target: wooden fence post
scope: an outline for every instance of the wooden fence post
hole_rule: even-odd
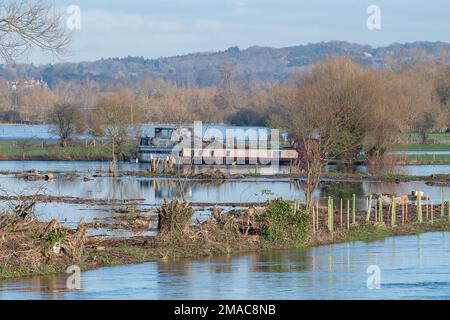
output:
[[[405,209],[404,211],[405,207],[405,203],[404,198],[401,203],[402,207],[402,225],[404,225],[405,221]]]
[[[408,222],[409,216],[408,218],[408,213],[409,207],[408,209],[409,202],[409,198],[407,201],[406,199],[405,210],[405,221]]]
[[[320,227],[319,214],[319,204],[317,200],[316,202],[316,224],[317,232],[318,232]]]
[[[378,200],[375,200],[374,207],[375,222],[378,222],[379,218],[378,213]]]
[[[393,228],[396,224],[396,202],[394,197],[392,197],[391,210],[391,225]]]
[[[370,193],[367,203],[367,212],[366,221],[369,222],[370,220],[371,212],[372,200],[372,196]]]
[[[316,225],[315,220],[315,208],[313,204],[312,209],[312,218],[313,230],[313,234],[315,234],[315,223]]]
[[[380,222],[384,222],[383,211],[383,201],[382,197],[384,196],[380,195],[379,200],[379,220]]]
[[[435,223],[434,222],[434,208],[433,203],[430,208],[431,212],[431,224]]]

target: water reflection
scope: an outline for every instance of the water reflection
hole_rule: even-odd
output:
[[[239,203],[257,202],[262,203],[270,199],[281,198],[288,200],[297,200],[305,201],[300,181],[293,179],[272,179],[254,178],[242,180],[228,180],[224,182],[210,182],[202,180],[157,179],[130,177],[113,178],[109,177],[100,177],[90,181],[84,181],[82,176],[71,180],[61,176],[51,182],[33,181],[27,181],[10,176],[0,176],[0,188],[9,194],[33,194],[37,192],[57,197],[77,197],[82,199],[93,199],[110,201],[107,205],[99,205],[82,201],[75,203],[60,203],[64,200],[50,203],[39,203],[37,209],[38,217],[44,220],[57,219],[72,226],[77,224],[82,217],[89,222],[96,218],[102,219],[114,215],[117,209],[123,207],[122,200],[135,200],[139,202],[138,209],[147,210],[158,206],[165,200],[170,200],[175,198],[182,199],[195,203],[203,203],[212,206],[219,204],[231,204],[226,208]],[[350,182],[323,181],[314,193],[313,198],[326,206],[328,196],[334,196],[336,205],[343,199],[344,209],[353,193],[356,194],[358,208],[365,208],[365,197],[372,193],[376,193],[404,195],[409,194],[414,190],[421,190],[430,196],[431,202],[438,204],[441,200],[441,189],[447,200],[450,194],[450,187],[429,186],[424,182],[404,182],[400,183],[388,182]],[[1,202],[0,210],[7,204]]]
[[[65,293],[69,291],[66,289],[66,285],[67,275],[56,275],[52,276],[32,277],[27,279],[23,282],[10,283],[7,289],[2,289],[0,292],[0,299],[8,299],[6,295],[11,294],[22,293],[26,295],[34,295],[36,294],[43,297],[45,299],[59,299],[63,298]],[[80,292],[84,291],[82,286]]]
[[[100,161],[0,161],[0,171],[5,172],[22,172],[35,169],[41,171],[64,172],[75,172],[88,174],[99,173],[107,173],[109,169],[109,163]],[[283,174],[287,174],[291,172],[289,166],[280,166],[276,171],[271,167],[239,166],[189,166],[181,168],[183,173],[196,173],[219,170],[228,174],[259,174],[264,175]],[[391,165],[387,167],[379,169],[378,173],[393,173],[420,176],[426,176],[434,174],[446,174],[450,173],[450,165]],[[325,171],[332,172],[361,173],[366,173],[370,171],[370,167],[363,165],[354,166],[352,165],[329,165],[325,167]],[[149,164],[141,163],[137,163],[118,163],[118,172],[147,172],[149,169]]]

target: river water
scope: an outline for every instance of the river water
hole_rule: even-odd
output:
[[[100,269],[82,273],[82,291],[67,291],[65,285],[67,276],[34,277],[13,281],[0,282],[0,299],[284,299],[450,299],[450,235],[446,233],[430,233],[418,236],[390,238],[383,241],[366,244],[359,242],[320,247],[302,251],[282,251],[196,260],[167,261]],[[202,202],[207,206],[197,207],[195,219],[203,219],[210,215],[209,209],[219,203],[260,202],[281,197],[288,200],[303,199],[300,180],[286,178],[265,178],[256,176],[243,179],[232,179],[221,183],[193,180],[125,176],[113,178],[104,174],[94,177],[94,173],[105,171],[109,167],[103,162],[0,162],[0,171],[22,171],[31,170],[77,172],[77,177],[58,176],[54,181],[26,181],[11,174],[0,174],[0,190],[9,194],[32,194],[38,193],[63,197],[67,196],[85,199],[122,200],[143,199],[139,209],[151,211],[166,199],[183,198],[192,202]],[[439,204],[442,190],[447,200],[450,195],[450,187],[430,186],[421,181],[400,183],[386,182],[323,181],[313,196],[324,205],[329,195],[339,199],[349,199],[353,193],[357,195],[357,208],[365,208],[365,197],[371,193],[407,194],[414,190],[420,190],[429,194],[432,201]],[[74,228],[82,218],[89,222],[95,219],[108,219],[116,213],[120,205],[92,205],[81,203],[74,204],[56,202],[38,204],[36,212],[39,219],[47,221],[54,218]],[[381,290],[369,290],[366,285],[367,269],[371,265],[377,265],[381,270]],[[449,166],[409,166],[400,168],[421,175],[435,173],[438,169],[442,173],[448,173]],[[130,237],[136,235],[126,230],[92,230],[89,234],[119,237]],[[122,171],[146,170],[145,164],[122,164]],[[364,172],[366,168],[358,167],[351,169]],[[338,167],[329,167],[328,170],[343,170]],[[226,211],[232,206],[223,205]],[[148,235],[153,235],[154,231],[149,230]],[[2,201],[0,210],[6,205]]]
[[[259,299],[450,299],[450,233],[428,233],[423,235],[387,238],[383,241],[367,243],[357,242],[324,246],[301,251],[281,251],[195,260],[184,260],[147,263],[136,265],[106,268],[81,273],[82,290],[78,291],[67,291],[66,286],[67,275],[28,278],[20,280],[0,282],[0,299]],[[380,271],[380,289],[369,289],[367,285],[368,274],[366,269],[373,265],[378,266]]]
[[[60,171],[77,172],[78,177],[59,176],[53,181],[27,181],[12,175],[0,175],[0,194],[23,194],[32,195],[37,193],[60,197],[78,197],[82,199],[119,200],[141,199],[140,209],[148,211],[158,206],[166,199],[183,198],[191,202],[202,203],[206,206],[198,207],[195,219],[209,216],[208,206],[222,205],[238,203],[264,202],[270,199],[282,198],[288,200],[304,200],[300,180],[285,178],[265,178],[256,176],[243,179],[232,179],[222,182],[165,178],[147,178],[128,176],[112,178],[105,174],[93,177],[94,173],[107,168],[107,164],[100,162],[0,162],[0,171],[25,171],[33,168],[45,171]],[[422,181],[396,183],[367,181],[360,182],[350,181],[323,181],[314,194],[314,199],[325,205],[329,196],[333,196],[337,204],[339,199],[348,200],[356,193],[358,208],[365,208],[365,197],[372,193],[405,195],[418,190],[429,194],[432,202],[440,203],[442,190],[446,200],[450,197],[450,187],[431,186]],[[113,200],[111,205],[92,205],[81,203],[65,203],[61,202],[41,203],[37,205],[38,218],[47,221],[55,218],[70,227],[75,227],[82,217],[86,222],[111,217],[121,207],[120,203],[115,204]],[[127,171],[133,169],[144,170],[143,165],[131,164],[122,164]],[[434,170],[431,165],[429,169],[411,166],[410,170],[417,171]],[[6,203],[0,203],[0,208],[5,207]],[[84,178],[90,178],[86,182]]]

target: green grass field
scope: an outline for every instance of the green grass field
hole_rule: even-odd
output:
[[[438,132],[434,133],[427,133],[427,141],[432,143],[422,144],[421,134],[417,133],[410,133],[405,137],[404,141],[410,142],[396,145],[392,147],[389,151],[402,151],[406,152],[408,151],[415,152],[413,151],[426,152],[435,152],[450,151],[450,132]],[[408,160],[427,163],[450,163],[450,155],[436,155],[430,154],[428,155],[408,155]]]
[[[450,164],[450,155],[409,155],[407,159],[413,163],[422,164]]]
[[[408,152],[408,151],[415,152],[429,152],[429,153],[446,151],[450,152],[450,144],[403,144],[399,145],[396,145],[391,148],[390,151]],[[411,163],[422,164],[450,164],[450,155],[434,154],[429,154],[411,155],[411,154],[406,157]]]
[[[401,145],[397,145],[392,147],[391,151],[422,151],[426,152],[441,151],[450,151],[450,144],[403,144]]]
[[[106,161],[111,159],[111,147],[102,145],[94,146],[86,146],[80,145],[70,146],[63,148],[58,145],[43,145],[40,143],[31,143],[11,142],[0,142],[0,160],[49,160],[72,161]],[[124,153],[126,157],[133,157],[136,151],[135,146],[128,145],[124,149]]]

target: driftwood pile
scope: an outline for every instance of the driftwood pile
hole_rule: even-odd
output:
[[[167,159],[163,159],[158,157],[151,157],[150,166],[150,172],[153,174],[157,174],[161,173],[161,169],[162,169],[162,173],[167,174],[173,174],[176,162],[176,160],[174,157],[170,156],[165,158]]]
[[[71,231],[61,226],[59,222],[53,220],[49,223],[40,222],[35,219],[34,210],[35,202],[30,202],[24,201],[8,212],[4,211],[0,216],[0,268],[7,270],[15,270],[19,269],[32,270],[38,270],[46,263],[50,260],[55,266],[60,266],[62,270],[67,266],[78,262],[81,258],[86,238],[86,225],[81,221],[76,231]]]
[[[158,210],[158,229],[161,234],[169,234],[175,232],[182,233],[188,231],[190,226],[192,217],[195,212],[194,208],[187,202],[175,200],[171,202],[164,202]]]
[[[213,219],[221,229],[228,229],[232,228],[238,230],[242,233],[246,235],[253,234],[257,234],[260,228],[260,224],[256,218],[262,213],[255,207],[251,205],[248,209],[244,210],[233,210],[229,212],[224,214],[222,208],[214,207],[212,210],[212,215]]]
[[[54,180],[55,176],[51,173],[40,173],[36,170],[32,170],[27,172],[23,175],[23,178],[28,181],[37,181],[41,180],[50,181]]]
[[[16,206],[12,209],[10,213],[5,211],[1,214],[0,219],[0,234],[2,239],[5,239],[6,234],[26,230],[28,226],[34,222],[34,211],[36,202],[32,201],[24,201],[24,202]]]

